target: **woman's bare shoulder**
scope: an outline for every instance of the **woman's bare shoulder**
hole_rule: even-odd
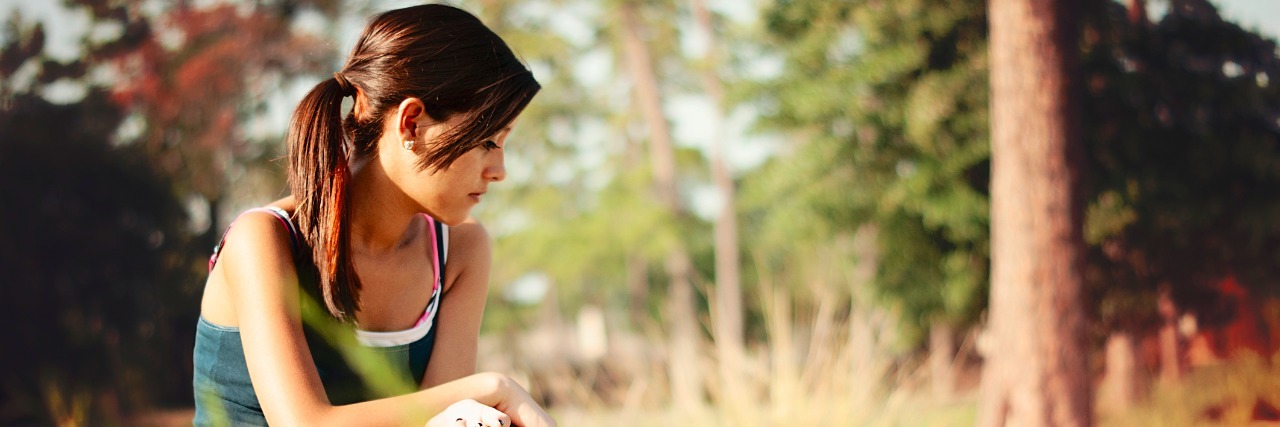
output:
[[[450,243],[450,248],[452,249],[457,246],[472,246],[476,244],[489,244],[490,237],[485,226],[473,217],[469,217],[458,225],[450,227],[449,231]]]
[[[228,229],[223,241],[218,263],[222,264],[229,263],[237,267],[258,270],[265,268],[275,270],[292,266],[293,243],[290,230],[276,215],[264,210],[253,210],[241,214]],[[257,271],[257,275],[268,271]]]
[[[242,298],[266,295],[282,285],[296,281],[296,273],[293,268],[290,232],[275,214],[262,210],[250,210],[238,216],[226,231],[207,283],[202,303],[202,315],[211,322],[227,326],[240,326],[240,320],[235,307]]]
[[[487,272],[489,266],[491,254],[491,239],[485,227],[477,219],[469,218],[459,224],[449,228],[448,270],[450,275],[463,274],[474,268],[483,269]]]

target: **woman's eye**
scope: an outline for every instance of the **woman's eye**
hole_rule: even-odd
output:
[[[493,141],[486,141],[483,143],[483,147],[487,150],[491,150],[501,148]]]

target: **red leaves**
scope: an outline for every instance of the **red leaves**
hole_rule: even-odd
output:
[[[113,90],[113,100],[126,109],[143,116],[146,129],[137,141],[169,168],[186,168],[195,190],[208,194],[218,191],[225,161],[247,142],[240,130],[245,118],[264,103],[269,91],[276,89],[280,84],[260,84],[262,80],[280,79],[317,70],[327,64],[330,52],[326,42],[313,35],[294,33],[289,26],[288,17],[269,10],[224,4],[207,9],[177,8],[152,19],[152,31],[136,46],[107,60],[117,72],[120,80]]]

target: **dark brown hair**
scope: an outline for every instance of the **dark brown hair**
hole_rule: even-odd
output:
[[[330,79],[320,82],[305,96],[294,113],[287,135],[290,189],[298,203],[293,217],[309,248],[316,285],[307,290],[318,291],[332,316],[350,322],[360,307],[359,294],[361,286],[350,258],[347,187],[350,177],[348,158],[375,155],[385,116],[394,112],[402,100],[412,97],[421,99],[430,118],[441,122],[460,115],[465,120],[425,147],[419,167],[442,169],[510,124],[541,88],[532,75],[497,35],[466,11],[443,5],[422,5],[385,12],[374,17],[362,33],[344,67]],[[344,96],[355,96],[363,108],[360,117],[353,113],[341,120],[341,104]]]

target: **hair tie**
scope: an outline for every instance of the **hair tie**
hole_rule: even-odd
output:
[[[349,81],[345,78],[341,72],[335,72],[333,75],[334,79],[336,80],[340,87],[344,96],[355,96],[356,92],[355,89]]]

